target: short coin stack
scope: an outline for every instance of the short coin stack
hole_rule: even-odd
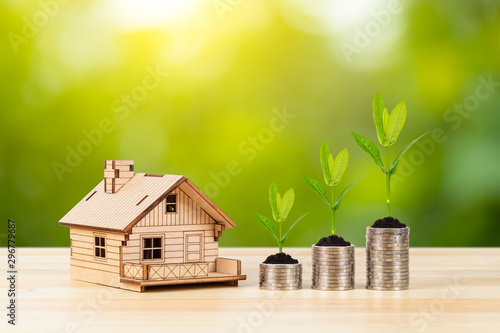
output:
[[[325,290],[334,290],[338,291],[345,290],[350,290],[354,288],[355,259],[354,256],[355,249],[354,245],[346,246],[320,246],[312,245],[312,258],[313,262],[312,273],[312,289]]]
[[[367,268],[367,281],[366,288],[373,290],[388,290],[392,291],[399,290],[404,290],[409,288],[409,228],[377,228],[367,227],[366,240]]]
[[[260,289],[271,290],[294,290],[302,288],[302,263],[292,264],[267,264],[261,263],[260,268],[259,285]]]

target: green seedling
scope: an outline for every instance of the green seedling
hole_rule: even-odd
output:
[[[373,101],[373,116],[377,132],[378,141],[384,147],[386,147],[386,162],[385,167],[382,161],[380,152],[373,142],[362,136],[352,132],[352,134],[356,142],[374,161],[381,169],[386,176],[387,202],[387,216],[390,216],[390,202],[391,198],[390,187],[391,176],[395,174],[400,159],[417,141],[425,135],[425,133],[411,142],[401,150],[392,163],[390,159],[390,146],[395,144],[402,129],[406,121],[407,111],[406,105],[404,101],[397,104],[389,116],[388,111],[380,94],[377,92]]]
[[[322,144],[320,151],[320,160],[323,171],[324,180],[326,184],[331,190],[331,202],[329,199],[326,190],[320,182],[306,175],[303,176],[307,184],[315,193],[319,195],[329,208],[331,213],[331,231],[332,235],[335,234],[335,213],[339,208],[342,199],[347,192],[359,179],[353,182],[342,191],[336,201],[335,198],[335,188],[340,182],[347,167],[349,158],[347,147],[338,153],[335,159],[331,153],[328,145],[325,140]]]
[[[269,189],[269,200],[274,220],[278,225],[278,234],[276,230],[274,223],[267,217],[256,212],[253,213],[262,226],[269,231],[278,244],[279,249],[279,253],[281,253],[283,244],[285,243],[291,230],[307,213],[301,216],[290,225],[284,234],[282,234],[282,225],[287,219],[290,211],[294,204],[295,196],[293,188],[290,188],[282,197],[279,193],[276,184],[272,182]]]

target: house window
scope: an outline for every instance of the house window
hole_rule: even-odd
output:
[[[95,236],[95,251],[94,253],[96,258],[106,258],[105,242],[105,237],[97,236]]]
[[[162,243],[162,237],[150,237],[146,238],[142,238],[142,259],[145,260],[149,260],[162,259],[163,248]]]
[[[168,195],[166,201],[166,212],[176,212],[176,197],[178,196],[174,195]]]

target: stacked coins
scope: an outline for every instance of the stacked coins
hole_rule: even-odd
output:
[[[354,245],[346,246],[320,246],[312,245],[312,252],[313,268],[312,275],[312,289],[325,290],[334,290],[338,291],[343,290],[350,290],[354,288],[354,276],[355,270]]]
[[[260,263],[260,272],[259,285],[260,289],[271,290],[294,290],[302,288],[302,263],[292,264],[268,264]]]
[[[388,290],[392,291],[399,290],[404,290],[409,288],[409,228],[377,228],[367,227],[366,240],[367,268],[367,281],[366,288],[373,290]]]

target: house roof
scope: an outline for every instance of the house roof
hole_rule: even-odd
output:
[[[104,179],[59,221],[60,225],[103,229],[112,231],[127,232],[175,188],[179,187],[209,214],[216,222],[224,224],[227,228],[233,228],[236,224],[219,208],[193,183],[188,179],[180,175],[154,175],[142,173],[136,173],[118,192],[111,194],[104,192]]]

